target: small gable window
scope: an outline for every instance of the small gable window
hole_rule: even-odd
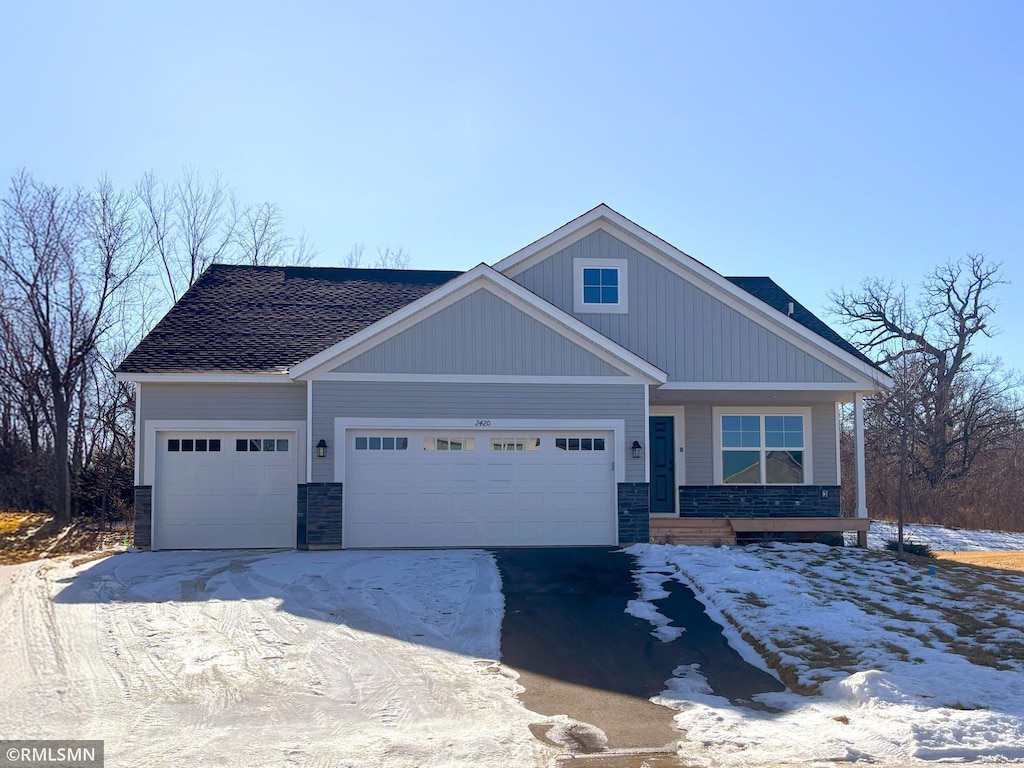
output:
[[[625,313],[627,309],[627,259],[585,258],[576,258],[574,262],[574,312],[581,314],[586,313]]]
[[[585,304],[606,304],[617,305],[619,301],[619,269],[584,268],[583,273],[583,296]]]

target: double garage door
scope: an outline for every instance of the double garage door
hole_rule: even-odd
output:
[[[345,433],[344,541],[346,547],[514,546],[545,545],[608,545],[616,543],[613,433],[561,431],[469,432],[381,430],[350,430]]]
[[[467,432],[390,430],[345,431],[344,542],[346,547],[391,547],[613,545],[616,541],[613,433],[569,431]],[[297,446],[294,432],[162,432],[157,433],[153,520],[153,546],[159,549],[292,548],[296,545]]]
[[[153,519],[153,546],[160,549],[295,548],[296,543],[296,519],[297,447],[293,432],[253,432],[158,432]]]

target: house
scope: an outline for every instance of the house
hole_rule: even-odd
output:
[[[602,204],[492,266],[457,272],[212,265],[120,366],[117,376],[136,385],[136,543],[156,549],[611,545],[696,529],[706,535],[751,531],[865,531],[862,397],[891,384],[885,374],[767,277],[726,278]],[[857,517],[840,517],[839,402],[856,404]]]

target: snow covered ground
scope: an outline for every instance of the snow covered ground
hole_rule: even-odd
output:
[[[933,525],[910,524],[904,526],[904,541],[927,545],[934,551],[1024,551],[1024,533],[1011,533],[996,531],[959,529]],[[883,549],[886,543],[897,539],[897,526],[893,523],[878,521],[872,521],[868,535],[868,548],[873,549]]]
[[[484,551],[340,552],[127,553],[74,568],[67,559],[0,567],[0,736],[7,738],[96,738],[105,740],[108,767],[184,766],[546,766],[557,753],[531,736],[529,725],[550,720],[520,706],[514,673],[497,664],[503,603],[494,559]],[[762,667],[769,657],[791,691],[759,697],[771,712],[738,707],[712,693],[697,668],[679,668],[657,701],[677,710],[681,756],[687,765],[829,765],[862,760],[891,765],[941,761],[1024,762],[1024,577],[947,562],[905,564],[884,553],[806,545],[707,548],[640,545],[629,549],[639,562],[638,593],[622,610],[651,622],[654,635],[664,642],[685,642],[685,634],[657,609],[668,578],[691,586],[744,658]],[[928,542],[937,549],[968,549],[975,541],[969,532],[932,530]],[[985,534],[987,548],[1024,549],[1012,535]]]
[[[649,608],[631,605],[632,615],[654,612],[666,580],[673,578],[693,588],[714,620],[725,626],[729,643],[751,662],[766,668],[762,655],[772,658],[792,692],[761,695],[757,700],[777,711],[766,713],[738,707],[712,694],[698,668],[680,667],[659,702],[678,710],[677,726],[686,733],[679,754],[689,762],[716,766],[870,761],[899,764],[915,761],[1024,761],[1024,578],[947,563],[905,564],[886,554],[818,545],[779,545],[713,548],[643,545],[630,548],[642,566],[636,578]],[[663,617],[650,616],[655,635],[667,640]]]
[[[543,719],[518,704],[513,676],[497,664],[503,603],[498,573],[490,554],[478,551],[433,552],[126,553],[74,569],[64,560],[0,567],[0,734],[5,738],[103,738],[108,766],[452,766],[543,766],[552,752],[529,733],[528,724]]]

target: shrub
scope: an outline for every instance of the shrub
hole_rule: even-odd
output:
[[[915,555],[922,557],[933,558],[934,556],[930,547],[926,544],[921,544],[905,541],[903,547],[904,553]],[[893,540],[886,542],[885,549],[894,552],[898,552],[899,546],[898,541]]]

